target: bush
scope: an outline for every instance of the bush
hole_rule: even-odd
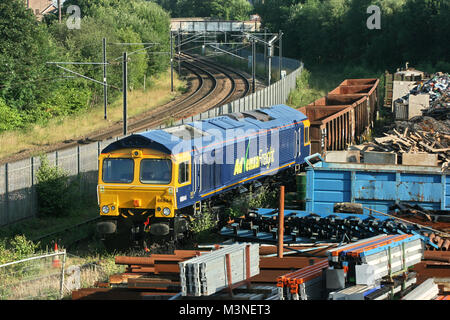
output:
[[[58,216],[67,215],[70,204],[70,194],[71,188],[68,174],[60,168],[50,166],[50,165],[46,156],[40,156],[41,164],[36,176],[38,183],[36,187],[37,192],[39,213],[43,215]]]
[[[190,231],[195,234],[199,234],[203,232],[208,232],[217,225],[214,216],[208,209],[204,209],[200,215],[194,216],[194,218],[191,222],[189,226]]]
[[[249,193],[245,193],[239,196],[235,197],[229,208],[226,209],[225,213],[228,218],[233,219],[245,215],[249,209],[262,208],[275,208],[279,206],[278,198],[279,196],[277,188],[272,190],[269,186],[262,186],[258,188],[250,187]]]
[[[275,208],[279,206],[279,192],[277,188],[273,189],[267,186],[263,186],[255,190],[251,190],[248,201],[249,208]]]
[[[3,99],[0,98],[0,134],[2,131],[11,130],[20,127],[23,125],[23,121],[21,116],[19,112],[18,111],[7,106]]]
[[[311,88],[311,73],[307,69],[303,69],[303,70],[296,80],[296,88],[290,92],[288,99],[288,105],[295,107],[301,107],[310,103],[319,98],[323,96],[323,92],[314,88]]]
[[[6,239],[0,239],[0,264],[6,263],[23,259],[32,255],[36,253],[39,247],[39,243],[33,243],[30,239],[28,241],[24,235],[16,235],[15,237],[7,241]]]

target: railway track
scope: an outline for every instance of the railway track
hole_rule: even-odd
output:
[[[138,132],[149,128],[158,126],[168,120],[186,118],[224,104],[247,95],[249,92],[250,85],[248,79],[243,75],[230,69],[196,57],[192,55],[182,54],[185,59],[182,62],[183,67],[196,75],[199,82],[198,86],[192,93],[182,100],[172,104],[168,104],[158,107],[149,117],[145,117],[129,124],[129,132]],[[112,137],[107,135],[94,137],[96,141]],[[119,128],[117,135],[121,133]]]
[[[187,78],[189,83],[188,92],[179,98],[168,103],[157,107],[137,116],[128,119],[127,124],[128,132],[132,133],[156,127],[167,122],[184,118],[203,112],[215,107],[246,96],[250,91],[250,83],[246,76],[238,72],[231,69],[191,55],[183,54],[182,68],[188,72]],[[87,144],[92,142],[105,140],[116,136],[120,136],[123,132],[123,121],[118,121],[108,128],[93,132],[89,135],[68,140],[50,145],[37,147],[32,149],[22,150],[18,153],[2,159],[0,159],[0,164],[21,160],[30,157],[37,152],[50,152],[73,147],[79,144]]]
[[[221,73],[229,80],[230,84],[227,90],[223,90],[228,92],[215,106],[223,105],[237,99],[244,97],[249,94],[251,87],[250,82],[246,75],[242,73],[227,67],[213,63],[212,63],[204,58],[193,55],[183,54],[183,57],[189,61],[195,61],[200,64],[204,66],[210,70]]]
[[[71,236],[67,237],[64,235],[76,235],[81,228],[88,228],[98,221],[99,221],[100,217],[98,216],[93,218],[86,220],[77,224],[62,228],[50,233],[39,236],[31,239],[34,242],[40,242],[43,244],[47,244],[51,242],[54,242],[61,246],[61,245],[66,248],[69,248],[80,243],[91,239],[93,235],[89,232],[82,233],[76,237]]]

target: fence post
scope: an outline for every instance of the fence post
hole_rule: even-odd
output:
[[[35,188],[35,161],[34,157],[31,157],[30,160],[31,181],[30,191],[31,197],[31,212],[33,213],[33,217],[37,215],[37,196]]]
[[[6,224],[10,223],[9,222],[9,186],[8,175],[8,171],[9,163],[6,163],[5,166],[5,204],[6,214],[5,216]]]
[[[81,146],[77,145],[77,174],[80,175],[81,171],[81,160],[80,147]]]
[[[64,285],[64,278],[65,268],[66,254],[66,250],[64,250],[63,253],[63,260],[61,270],[60,288],[60,299],[64,298],[63,297]]]

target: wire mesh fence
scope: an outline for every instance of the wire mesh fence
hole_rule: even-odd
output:
[[[67,282],[65,285],[65,274],[68,272],[65,270],[66,252],[62,251],[32,257],[0,265],[0,300],[57,300],[63,297],[65,288],[77,281],[72,279],[76,278],[74,268],[71,268]]]
[[[70,299],[72,292],[84,287],[91,287],[100,281],[104,281],[112,274],[123,270],[100,265],[98,261],[88,262],[84,259],[68,253],[63,249],[58,252],[36,255],[17,261],[7,263],[0,266],[0,300],[53,300]]]

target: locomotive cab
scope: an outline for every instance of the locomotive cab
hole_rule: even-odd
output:
[[[175,229],[177,234],[186,230],[187,223],[175,218],[177,209],[176,192],[177,188],[189,186],[190,182],[190,163],[188,154],[182,153],[174,156],[161,151],[144,148],[124,148],[102,153],[99,158],[98,193],[98,202],[102,221],[96,225],[98,232],[104,235],[122,233],[134,235],[131,240],[142,239],[146,233],[155,236],[165,236]]]

